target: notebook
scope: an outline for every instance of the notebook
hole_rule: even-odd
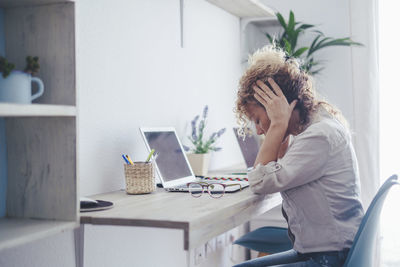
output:
[[[247,168],[248,171],[252,169],[254,165],[259,149],[259,143],[255,134],[247,135],[246,136],[244,140],[243,141],[243,137],[239,136],[237,132],[238,128],[234,127],[233,129],[242,154],[246,164]]]
[[[187,192],[188,190],[187,183],[194,182],[205,181],[200,178],[195,177],[184,151],[181,143],[173,127],[164,127],[152,128],[140,127],[140,131],[142,135],[145,144],[148,150],[154,149],[158,154],[158,155],[154,162],[155,169],[158,175],[163,188],[168,191],[178,191]],[[217,182],[227,184],[240,184],[244,188],[249,185],[247,181],[227,180],[229,181],[224,180],[212,181],[207,180],[208,183]],[[226,187],[226,192],[235,192],[241,189],[239,186],[234,186],[230,187]],[[239,176],[236,178],[245,177]]]

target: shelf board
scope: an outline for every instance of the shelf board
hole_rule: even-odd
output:
[[[0,8],[5,8],[22,6],[29,5],[27,6],[38,5],[49,4],[58,3],[71,2],[75,2],[75,0],[0,0]]]
[[[262,28],[274,26],[280,26],[279,22],[276,16],[272,17],[261,17],[249,18],[245,18],[241,20],[242,29],[249,24],[253,24],[261,29]]]
[[[6,249],[27,243],[33,241],[62,232],[66,230],[72,230],[78,226],[77,222],[58,221],[50,220],[19,219],[11,218],[0,218],[0,251]]]
[[[258,0],[205,0],[219,7],[236,16],[241,18],[252,17],[274,17],[275,13],[272,9],[266,6]]]
[[[57,117],[61,116],[72,117],[76,116],[76,106],[59,105],[39,104],[20,104],[0,103],[0,117],[21,117],[44,116]]]

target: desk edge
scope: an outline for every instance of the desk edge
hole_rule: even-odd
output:
[[[153,220],[135,219],[113,218],[95,218],[88,216],[80,216],[80,224],[104,225],[125,226],[148,227],[163,228],[176,229],[180,229],[184,231],[184,251],[189,249],[189,222],[169,221]]]

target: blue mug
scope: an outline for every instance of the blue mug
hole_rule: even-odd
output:
[[[41,96],[44,92],[44,86],[42,80],[36,77],[32,77],[30,74],[20,71],[13,71],[5,79],[0,71],[0,102],[17,103],[30,104],[35,99]],[[38,85],[38,91],[33,95],[31,86],[32,82],[36,82]]]

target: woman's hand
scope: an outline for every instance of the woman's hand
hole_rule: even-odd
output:
[[[265,108],[270,121],[270,124],[266,133],[265,134],[265,139],[260,149],[255,162],[255,167],[259,164],[265,165],[272,161],[276,161],[279,156],[283,156],[283,151],[287,148],[285,142],[283,142],[287,131],[292,112],[298,100],[295,100],[289,104],[286,98],[283,94],[282,91],[272,78],[269,78],[268,81],[273,89],[269,88],[264,82],[258,80],[253,88],[255,91],[255,97]],[[282,142],[284,143],[282,147]]]
[[[297,100],[292,101],[292,103],[288,103],[286,98],[278,85],[272,78],[268,78],[268,82],[271,84],[272,89],[268,87],[265,83],[259,80],[255,83],[257,84],[252,87],[255,91],[255,97],[265,108],[272,125],[274,124],[283,125],[287,128],[293,110],[297,102]]]

